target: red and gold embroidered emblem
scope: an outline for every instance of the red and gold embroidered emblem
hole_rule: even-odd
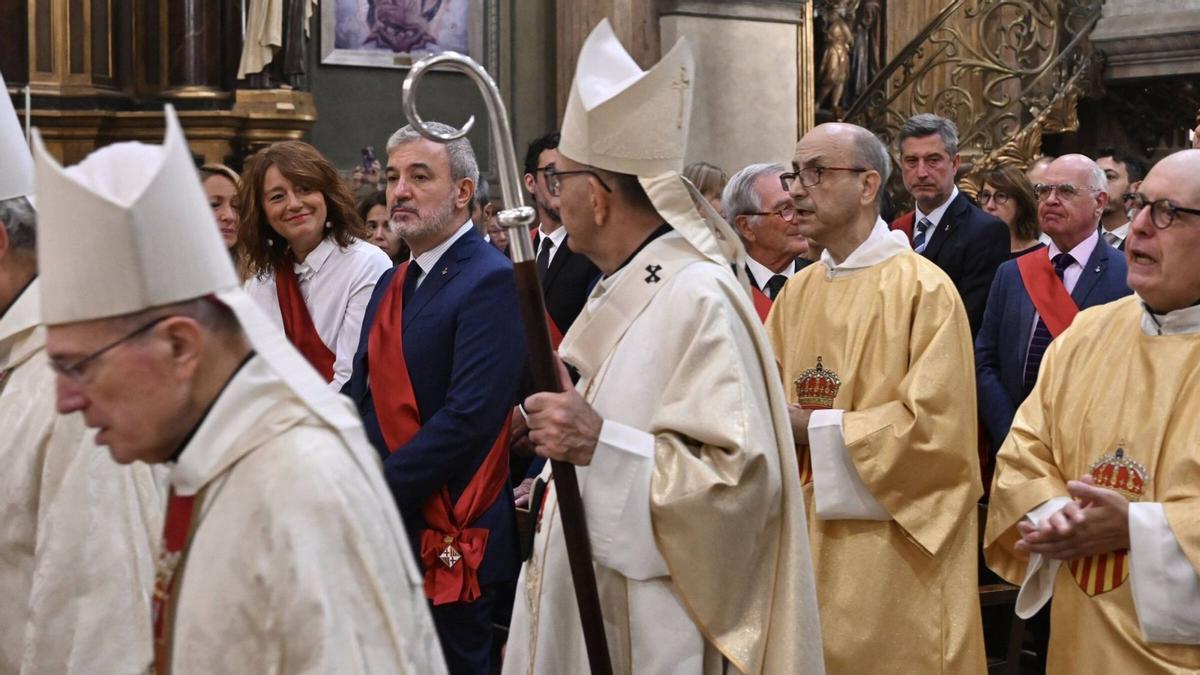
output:
[[[818,355],[815,367],[804,371],[794,381],[796,399],[801,408],[807,410],[823,410],[832,409],[841,385],[840,377],[833,371],[823,367],[822,357]],[[801,484],[806,485],[812,481],[811,461],[807,446],[801,446],[799,459]]]
[[[1116,491],[1132,502],[1140,501],[1150,476],[1143,465],[1127,456],[1124,447],[1118,447],[1114,453],[1102,456],[1090,467],[1090,473],[1097,486]],[[1129,576],[1128,549],[1070,561],[1068,566],[1079,587],[1088,595],[1092,597],[1108,592],[1120,586]]]

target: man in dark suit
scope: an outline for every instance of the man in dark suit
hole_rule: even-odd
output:
[[[559,335],[565,334],[581,311],[590,290],[600,276],[599,270],[586,257],[571,250],[567,233],[563,227],[559,207],[559,197],[550,192],[544,176],[545,170],[554,169],[559,159],[557,150],[560,134],[556,131],[537,139],[529,146],[525,159],[524,183],[533,200],[538,219],[538,227],[534,235],[538,269],[547,311],[555,325]]]
[[[511,492],[508,482],[506,422],[516,400],[526,355],[511,265],[502,253],[485,243],[468,218],[478,171],[469,142],[464,139],[444,145],[424,139],[408,126],[395,133],[387,144],[387,202],[391,221],[412,250],[413,260],[388,272],[379,281],[366,311],[352,377],[344,389],[362,415],[369,437],[383,458],[384,472],[424,572],[435,623],[451,674],[488,674],[492,639],[491,619],[499,590],[515,581],[519,566]],[[444,125],[435,125],[442,134],[452,130]]]
[[[755,306],[764,321],[771,304],[791,277],[813,261],[800,257],[808,252],[808,240],[801,234],[796,221],[796,211],[789,193],[783,189],[779,176],[789,170],[781,164],[760,163],[747,166],[736,173],[727,183],[722,194],[722,206],[728,222],[735,228],[747,251],[747,273],[754,292]]]
[[[952,121],[932,114],[919,114],[908,119],[899,131],[900,162],[904,184],[916,203],[916,210],[902,216],[892,223],[892,228],[903,230],[909,237],[915,251],[937,264],[951,279],[963,300],[973,335],[978,333],[992,280],[999,265],[1010,257],[1010,241],[1008,229],[1003,222],[974,205],[955,187],[955,176],[959,165],[957,128]]]
[[[1096,163],[1105,173],[1107,180],[1108,203],[1100,224],[1100,231],[1103,241],[1123,252],[1128,233],[1131,219],[1127,214],[1123,197],[1128,193],[1137,191],[1145,174],[1145,166],[1131,155],[1121,150],[1112,148],[1101,148],[1095,155]]]
[[[1026,255],[1047,258],[1057,271],[1062,270],[1061,283],[1079,310],[1113,301],[1130,293],[1126,280],[1127,267],[1123,256],[1102,240],[1096,228],[1108,200],[1104,172],[1095,162],[1081,155],[1068,155],[1058,158],[1049,166],[1039,199],[1039,218],[1043,230],[1051,239],[1050,245]],[[1017,259],[1002,264],[991,289],[981,330],[976,339],[977,382],[980,408],[994,454],[1007,435],[1015,412],[1034,384],[1042,354],[1049,342],[1049,328],[1042,322],[1031,293]],[[1064,196],[1064,184],[1076,188],[1073,197]],[[1050,185],[1060,186],[1053,190],[1044,189]]]
[[[1108,201],[1106,172],[1084,155],[1066,155],[1053,160],[1038,187],[1039,219],[1042,229],[1051,240],[1049,245],[1001,265],[989,294],[983,322],[975,343],[979,408],[993,459],[1007,436],[1016,411],[1035,385],[1041,360],[1051,341],[1069,324],[1075,312],[1128,295],[1126,258],[1102,239],[1097,227]],[[1038,658],[1044,665],[1049,639],[1049,606],[1030,620]]]

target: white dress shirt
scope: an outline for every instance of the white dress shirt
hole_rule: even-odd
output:
[[[747,264],[754,281],[757,288],[765,293],[767,289],[767,283],[776,275],[782,275],[789,280],[795,273],[795,260],[791,261],[784,269],[779,272],[774,272],[752,257],[747,256]]]
[[[1083,265],[1087,264],[1099,242],[1099,233],[1095,231],[1068,252],[1074,261],[1064,269],[1063,284],[1068,294],[1072,293],[1083,271]],[[1049,260],[1053,261],[1062,251],[1051,240],[1044,252],[1033,251],[1030,255],[1048,255]],[[1026,346],[1026,356],[1036,330],[1040,315],[1035,308],[1029,340]]]
[[[352,374],[352,362],[359,343],[363,317],[376,283],[382,274],[392,267],[391,259],[378,246],[358,239],[345,248],[339,247],[333,237],[326,237],[303,261],[294,265],[300,291],[318,334],[324,344],[335,354],[334,373],[330,388],[338,392]],[[246,282],[246,291],[282,330],[283,322],[273,273],[262,277],[253,277]]]
[[[915,208],[913,227],[913,237],[915,238],[917,234],[917,226],[923,218],[930,221],[931,225],[926,231],[925,236],[926,247],[931,240],[949,206],[959,194],[958,188],[954,186],[950,195],[947,200],[934,209],[928,214],[922,213],[919,207]]]
[[[1112,230],[1101,230],[1101,234],[1107,243],[1114,248],[1121,246],[1128,234],[1131,222],[1127,222]]]
[[[429,271],[435,267],[449,248],[459,239],[474,228],[472,220],[468,220],[449,237],[432,249],[412,258],[419,274],[415,287],[419,287],[426,277]],[[409,273],[415,272],[410,268]]]
[[[551,233],[547,234],[539,224],[538,233],[538,237],[535,243],[535,257],[540,252],[541,242],[544,238],[548,238],[551,243],[548,265],[552,263],[554,258],[561,247],[567,235],[566,229],[561,225]]]

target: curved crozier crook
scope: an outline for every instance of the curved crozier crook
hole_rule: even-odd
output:
[[[461,128],[450,134],[442,134],[428,128],[418,112],[416,104],[416,94],[421,78],[434,66],[442,64],[472,77],[481,88],[485,89],[479,79],[480,74],[474,71],[480,67],[472,60],[456,52],[448,51],[425,57],[413,65],[403,84],[402,91],[403,111],[415,130],[423,136],[436,142],[445,143],[465,137],[474,125],[476,119],[472,115]],[[483,72],[483,76],[490,80],[490,76]],[[490,110],[491,103],[487,102]]]

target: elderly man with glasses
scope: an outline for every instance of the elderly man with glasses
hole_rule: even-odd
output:
[[[1053,596],[1048,672],[1196,672],[1200,667],[1200,482],[1197,478],[1197,414],[1200,408],[1200,266],[1200,150],[1184,150],[1159,161],[1132,199],[1135,212],[1127,242],[1128,284],[1136,295],[1082,312],[1046,352],[1035,386],[1019,410],[998,456],[985,537],[985,557],[990,568],[1022,589],[1016,605],[1019,616],[1030,616]],[[1103,180],[1076,185],[1076,200],[1096,203],[1088,193],[1103,189]],[[1063,198],[1061,177],[1041,190],[1047,199]]]
[[[726,185],[722,195],[722,205],[728,222],[734,226],[747,250],[747,272],[752,287],[756,310],[765,322],[772,303],[789,279],[813,261],[803,257],[809,250],[807,239],[800,233],[791,197],[782,186],[779,176],[788,171],[783,165],[762,163],[747,166],[734,175]]]
[[[950,279],[935,264],[912,251],[904,234],[890,231],[879,215],[880,196],[892,165],[886,149],[869,130],[849,124],[824,124],[807,133],[795,147],[794,170],[781,176],[791,195],[800,232],[825,249],[819,261],[791,280],[775,302],[766,325],[786,385],[809,522],[827,669],[831,673],[886,673],[901,664],[906,673],[983,673],[985,664],[977,580],[977,501],[982,492],[976,448],[976,407],[969,326],[963,304]]]

